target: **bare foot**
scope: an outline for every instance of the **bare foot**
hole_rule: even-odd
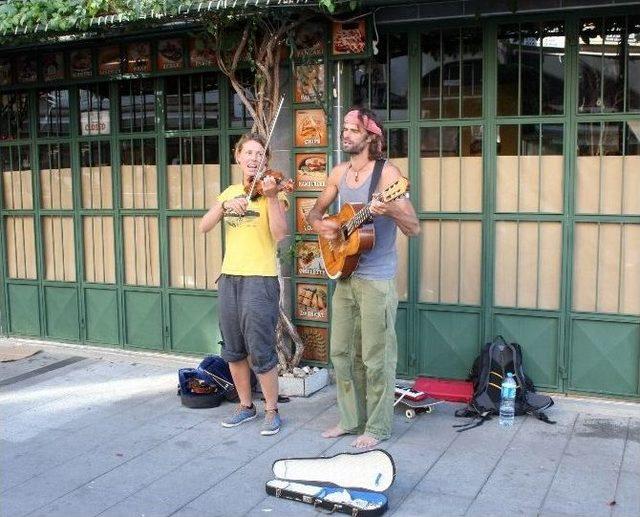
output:
[[[339,425],[337,425],[333,427],[329,429],[328,429],[322,433],[322,437],[327,438],[334,438],[345,435],[345,434],[349,434],[346,430],[342,429]]]
[[[356,448],[367,448],[375,446],[380,443],[380,440],[372,436],[364,434],[357,437],[357,438],[351,445]]]

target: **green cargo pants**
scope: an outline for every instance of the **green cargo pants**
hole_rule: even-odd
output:
[[[397,346],[395,323],[398,300],[394,280],[373,280],[351,277],[338,281],[332,300],[331,343],[331,360],[335,369],[337,385],[337,397],[340,416],[339,426],[347,432],[360,434],[365,433],[380,439],[387,439],[391,435],[397,356]]]

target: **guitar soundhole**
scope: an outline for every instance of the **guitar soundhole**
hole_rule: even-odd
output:
[[[340,227],[338,235],[336,239],[327,242],[329,249],[333,252],[340,252],[347,241],[349,236],[347,227],[343,225]]]

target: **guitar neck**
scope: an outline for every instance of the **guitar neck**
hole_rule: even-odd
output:
[[[369,203],[359,211],[348,221],[344,225],[346,232],[346,237],[348,237],[370,218],[372,214],[371,215],[370,209],[371,203]]]
[[[342,226],[342,231],[344,232],[344,236],[347,238],[368,220],[372,215],[370,210],[371,206],[371,201],[367,204]],[[378,194],[374,197],[385,203],[387,203],[396,199],[407,192],[408,182],[406,178],[401,177],[385,189],[381,194]]]

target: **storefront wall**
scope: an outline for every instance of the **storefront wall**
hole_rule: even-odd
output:
[[[399,375],[465,378],[482,342],[499,333],[523,346],[527,371],[542,389],[640,396],[640,20],[622,11],[583,18],[578,14],[557,13],[552,15],[383,26],[376,56],[343,60],[344,104],[358,103],[370,106],[386,121],[389,157],[411,180],[411,197],[420,218],[422,233],[417,239],[399,238]],[[218,351],[216,279],[224,246],[220,228],[203,237],[197,230],[198,221],[217,194],[238,176],[231,159],[233,142],[251,124],[225,80],[205,62],[193,62],[184,55],[177,71],[154,63],[148,74],[109,77],[108,60],[91,70],[87,79],[69,79],[83,65],[67,51],[62,56],[68,79],[47,79],[43,70],[34,82],[0,87],[0,170],[2,174],[2,330],[10,334],[103,345],[201,353]],[[310,311],[293,311],[298,325],[322,338],[329,326],[328,310]],[[326,280],[298,274],[294,267],[293,292],[318,301]],[[318,193],[296,192],[292,221],[304,245],[315,239],[304,230],[304,205]],[[295,147],[290,156],[294,165],[307,154],[331,154],[331,131],[319,148]],[[153,43],[169,50],[189,45],[187,38],[180,43]],[[293,99],[294,108],[318,108],[315,104]],[[127,45],[122,45],[123,67],[129,67]],[[327,75],[336,61],[325,53]],[[39,63],[52,63],[58,59],[39,54]]]
[[[160,73],[120,75],[115,81],[98,48],[89,48],[88,67],[83,71],[74,50],[38,54],[39,76],[32,81],[17,67],[12,71],[13,85],[0,89],[0,169],[2,173],[3,333],[99,345],[133,347],[180,352],[202,353],[218,351],[216,279],[220,269],[223,246],[220,227],[204,236],[198,230],[199,220],[224,186],[230,184],[236,168],[230,164],[231,147],[251,123],[241,105],[209,63],[185,62],[186,54],[180,54],[178,70],[162,73],[160,60],[152,68]],[[45,64],[54,62],[66,68],[66,75],[51,79]],[[124,58],[122,74],[132,63]],[[178,37],[180,48],[190,40]],[[123,55],[133,45],[123,44]],[[73,77],[84,72],[86,79]]]
[[[412,197],[423,228],[419,238],[398,243],[403,264],[397,282],[402,301],[397,325],[402,341],[399,368],[401,374],[464,378],[482,342],[499,333],[523,346],[526,368],[537,386],[545,389],[639,396],[640,385],[640,18],[615,14],[607,13],[586,18],[573,13],[486,20],[466,24],[442,22],[387,26],[381,36],[378,56],[348,65],[350,101],[372,107],[387,123],[390,159],[411,179]]]

